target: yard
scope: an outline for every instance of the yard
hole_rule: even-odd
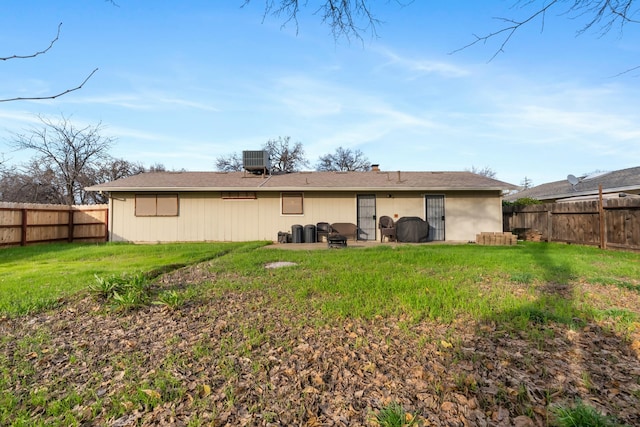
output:
[[[318,251],[285,251],[258,242],[237,244],[115,245],[50,245],[0,250],[0,425],[136,425],[393,426],[394,415],[406,425],[569,425],[568,417],[586,416],[593,425],[640,425],[640,257],[635,253],[608,251],[574,245],[528,243],[507,247],[464,245],[386,245]]]

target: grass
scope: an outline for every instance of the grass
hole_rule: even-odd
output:
[[[0,251],[0,316],[15,316],[55,307],[61,299],[90,287],[116,287],[119,278],[153,277],[161,272],[206,260],[214,260],[211,267],[223,278],[218,285],[244,289],[263,289],[292,306],[312,307],[328,317],[365,317],[401,315],[415,321],[426,318],[450,322],[461,315],[503,322],[507,321],[519,328],[551,321],[570,323],[582,318],[599,315],[570,296],[572,284],[581,281],[612,284],[634,290],[640,271],[636,253],[606,252],[591,247],[547,244],[522,244],[515,247],[482,247],[471,245],[380,246],[372,248],[329,251],[254,251],[261,243],[190,244],[144,245],[118,244],[96,245],[53,245],[12,248]],[[172,308],[178,308],[189,296],[168,290],[153,302]],[[139,294],[120,290],[114,298],[123,306],[137,307]],[[265,263],[283,260],[297,262],[298,268],[264,269]],[[636,320],[630,313],[625,319]]]
[[[385,406],[376,413],[374,418],[379,427],[410,427],[415,425],[416,419],[412,414],[408,412],[397,402],[391,402]]]
[[[39,311],[57,306],[61,299],[84,289],[95,282],[95,276],[102,277],[143,274],[153,276],[165,271],[215,258],[234,250],[259,247],[261,243],[231,243],[225,244],[195,243],[152,245],[112,244],[57,244],[7,248],[0,250],[0,316],[15,316]]]
[[[141,292],[147,280],[162,272],[211,259],[211,268],[220,278],[216,286],[234,289],[259,289],[271,293],[275,299],[291,307],[313,308],[327,318],[401,316],[412,321],[431,319],[449,322],[462,316],[510,324],[517,329],[525,329],[529,325],[543,325],[549,321],[569,323],[605,315],[634,324],[638,317],[614,307],[606,313],[595,311],[583,301],[573,298],[573,284],[580,282],[606,283],[632,290],[639,286],[640,266],[634,253],[600,251],[596,248],[572,245],[542,244],[523,244],[513,247],[492,247],[469,245],[380,246],[372,248],[329,251],[255,251],[265,243],[190,243],[158,245],[108,244],[98,245],[48,245],[5,249],[0,252],[0,316],[15,316],[55,307],[65,297],[90,288],[95,292],[111,295],[111,301],[125,308],[133,308],[151,301]],[[174,309],[180,307],[192,293],[167,290],[150,302]],[[264,264],[283,260],[296,262],[298,266],[278,269],[265,269]],[[123,284],[140,283],[123,288]]]
[[[481,247],[473,245],[405,246],[381,246],[365,249],[326,251],[257,251],[250,253],[233,253],[213,263],[212,267],[223,279],[217,286],[225,285],[230,289],[260,289],[271,293],[275,299],[291,308],[306,309],[310,306],[327,318],[398,316],[414,321],[432,319],[447,322],[463,317],[505,323],[519,329],[526,329],[530,324],[543,325],[549,321],[571,324],[595,316],[594,310],[584,301],[573,297],[574,285],[580,282],[600,282],[605,278],[619,282],[635,282],[640,275],[640,266],[636,254],[620,252],[603,252],[596,248],[571,245],[547,244],[522,244],[515,247]],[[299,266],[272,270],[262,268],[266,263],[283,260],[295,262]]]
[[[304,313],[303,320],[313,327],[343,319],[399,318],[407,324],[426,319],[447,324],[457,321],[490,322],[525,333],[542,345],[552,332],[544,327],[551,322],[574,326],[590,320],[605,320],[619,326],[618,332],[638,327],[638,314],[623,307],[595,308],[589,299],[577,296],[577,285],[587,282],[640,293],[640,265],[637,254],[572,245],[528,243],[507,247],[491,247],[472,245],[409,245],[310,251],[256,250],[265,243],[205,243],[154,245],[109,244],[103,245],[49,245],[0,250],[0,319],[54,308],[64,300],[93,291],[97,299],[130,311],[150,304],[164,306],[171,317],[192,299],[222,296],[225,292],[266,294],[268,302],[288,312]],[[214,342],[206,338],[185,344],[179,336],[166,336],[167,347],[180,346],[191,354],[189,361],[173,354],[142,378],[134,367],[143,365],[146,355],[138,352],[108,362],[127,382],[109,401],[100,394],[101,373],[87,387],[58,396],[51,390],[34,387],[24,402],[8,391],[15,383],[35,384],[34,360],[50,351],[51,338],[45,334],[20,337],[10,360],[0,354],[0,424],[33,425],[33,413],[22,408],[45,411],[42,419],[55,420],[52,425],[77,425],[108,407],[108,417],[114,420],[136,407],[151,410],[187,393],[179,373],[197,366],[215,366],[226,403],[232,407],[237,398],[233,384],[239,380],[238,367],[228,354],[245,356],[258,373],[273,362],[262,358],[248,359],[251,353],[269,340],[269,322],[244,326],[233,339],[226,337]],[[217,281],[183,289],[167,289],[150,296],[147,292],[153,278],[163,272],[209,259],[208,267]],[[399,405],[389,405],[375,415],[379,426],[408,425],[416,419]],[[195,384],[194,405],[210,406],[211,387],[206,382]],[[558,408],[554,414],[558,420],[575,418],[574,409],[588,411],[579,405],[574,408]],[[474,389],[479,387],[474,378],[456,377],[459,389]],[[69,369],[82,369],[82,351],[69,355]],[[277,269],[264,269],[265,264],[288,260],[296,265]],[[443,354],[449,351],[455,336],[440,343]],[[582,383],[588,389],[593,387],[593,378],[583,374]],[[10,344],[0,336],[0,349]],[[204,420],[192,419],[193,425],[207,424]],[[286,348],[296,343],[271,343]],[[62,391],[65,379],[58,379]],[[78,402],[93,402],[85,407]],[[205,314],[215,320],[215,313]]]
[[[551,410],[555,417],[555,421],[554,425],[558,427],[623,427],[623,424],[619,423],[615,417],[603,415],[594,408],[579,401],[574,405],[570,407],[555,407]]]

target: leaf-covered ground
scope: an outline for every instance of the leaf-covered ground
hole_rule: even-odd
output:
[[[611,324],[593,323],[572,327],[550,323],[532,324],[530,331],[514,333],[489,322],[480,324],[463,319],[448,325],[426,320],[418,323],[399,318],[321,320],[321,313],[286,308],[262,291],[218,290],[173,309],[163,306],[150,306],[124,313],[110,311],[92,297],[67,302],[57,311],[21,318],[0,320],[0,360],[7,369],[0,371],[2,400],[13,405],[12,415],[4,413],[5,422],[27,419],[30,423],[128,426],[143,425],[290,426],[373,426],[375,413],[393,401],[398,403],[424,426],[529,426],[550,424],[552,405],[569,406],[580,400],[629,425],[640,425],[640,338],[636,331],[615,331]],[[577,290],[597,305],[620,307],[639,313],[640,299],[637,291],[584,284]],[[215,279],[200,265],[164,276],[158,286],[180,284],[184,286]],[[61,402],[67,402],[68,409],[60,408]]]

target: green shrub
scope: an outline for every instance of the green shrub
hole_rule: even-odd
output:
[[[152,303],[156,305],[161,305],[172,310],[174,310],[185,304],[186,298],[185,294],[178,292],[174,290],[168,290],[159,294],[157,299]]]
[[[520,198],[512,202],[506,201],[503,200],[503,206],[522,206],[537,205],[542,204],[544,203],[539,200],[533,198],[525,197],[524,198]]]
[[[555,417],[555,425],[559,427],[623,427],[624,425],[618,422],[616,418],[611,416],[605,416],[592,407],[583,403],[582,401],[578,401],[576,405],[570,408],[562,407],[556,407],[552,408],[552,412]]]
[[[150,288],[148,279],[143,273],[133,275],[111,276],[106,277],[95,276],[96,280],[94,284],[89,286],[89,291],[97,297],[111,304],[119,309],[130,310],[142,306],[148,301]]]

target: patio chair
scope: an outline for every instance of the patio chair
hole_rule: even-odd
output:
[[[395,224],[392,218],[388,216],[381,216],[379,220],[378,229],[379,227],[381,238],[381,243],[386,235],[388,241],[397,241],[396,234],[396,229]]]
[[[352,223],[332,223],[330,226],[330,236],[336,234],[342,235],[348,239],[357,240],[357,233],[358,229],[356,225]]]

